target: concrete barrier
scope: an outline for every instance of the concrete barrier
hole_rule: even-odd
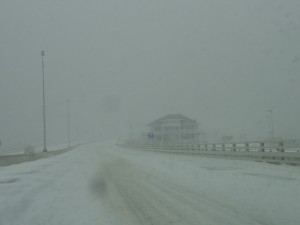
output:
[[[57,155],[62,154],[73,149],[75,146],[73,147],[60,150],[44,152],[28,154],[24,154],[8,155],[1,155],[0,158],[0,166],[6,166],[19,163],[37,160],[43,158],[45,158]]]

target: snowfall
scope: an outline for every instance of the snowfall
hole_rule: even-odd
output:
[[[274,225],[300,225],[300,167],[285,165],[276,165],[260,162],[241,160],[208,158],[196,155],[170,154],[118,147],[112,140],[83,145],[68,152],[57,156],[9,166],[0,167],[0,225],[149,225],[177,225],[251,225],[255,224]]]

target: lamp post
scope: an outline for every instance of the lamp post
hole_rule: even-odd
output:
[[[41,51],[42,61],[42,76],[43,80],[42,78],[43,86],[43,126],[44,142],[44,147],[43,152],[47,152],[46,143],[46,122],[45,105],[45,84],[44,67],[44,61],[45,51],[43,50]]]
[[[129,127],[130,125],[129,136],[129,137],[132,142],[133,138],[133,129],[132,122],[130,122]]]
[[[274,127],[273,118],[273,114],[272,109],[269,109],[268,112],[270,113],[271,127],[271,137],[273,141],[274,138]]]
[[[68,98],[67,102],[68,108],[68,147],[70,148],[71,147],[70,134],[70,102]]]
[[[164,127],[165,126],[161,125],[161,139],[163,146],[164,144]]]

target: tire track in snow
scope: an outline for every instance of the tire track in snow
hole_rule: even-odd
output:
[[[116,210],[116,213],[126,210],[134,216],[136,220],[136,224],[143,225],[172,225],[181,224],[190,225],[225,224],[238,225],[242,224],[257,225],[262,225],[257,221],[253,220],[245,215],[230,208],[226,208],[213,200],[205,197],[196,192],[191,191],[184,187],[185,184],[171,183],[159,174],[154,175],[148,172],[133,166],[125,159],[121,159],[115,161],[110,164],[106,164],[105,169],[106,177],[112,185],[110,195],[118,196],[119,201],[123,201],[126,207],[122,207]],[[110,205],[111,207],[116,208],[116,206]]]

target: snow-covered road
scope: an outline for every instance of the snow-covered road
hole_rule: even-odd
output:
[[[94,224],[107,225],[159,225],[178,224],[182,225],[235,224],[240,225],[247,224],[283,225],[281,224],[300,225],[300,168],[285,165],[281,166],[248,161],[221,159],[216,159],[186,155],[175,155],[118,148],[113,141],[104,141],[99,143],[81,146],[70,152],[50,158],[0,168],[0,225],[19,225],[23,224],[38,225],[70,225]]]

